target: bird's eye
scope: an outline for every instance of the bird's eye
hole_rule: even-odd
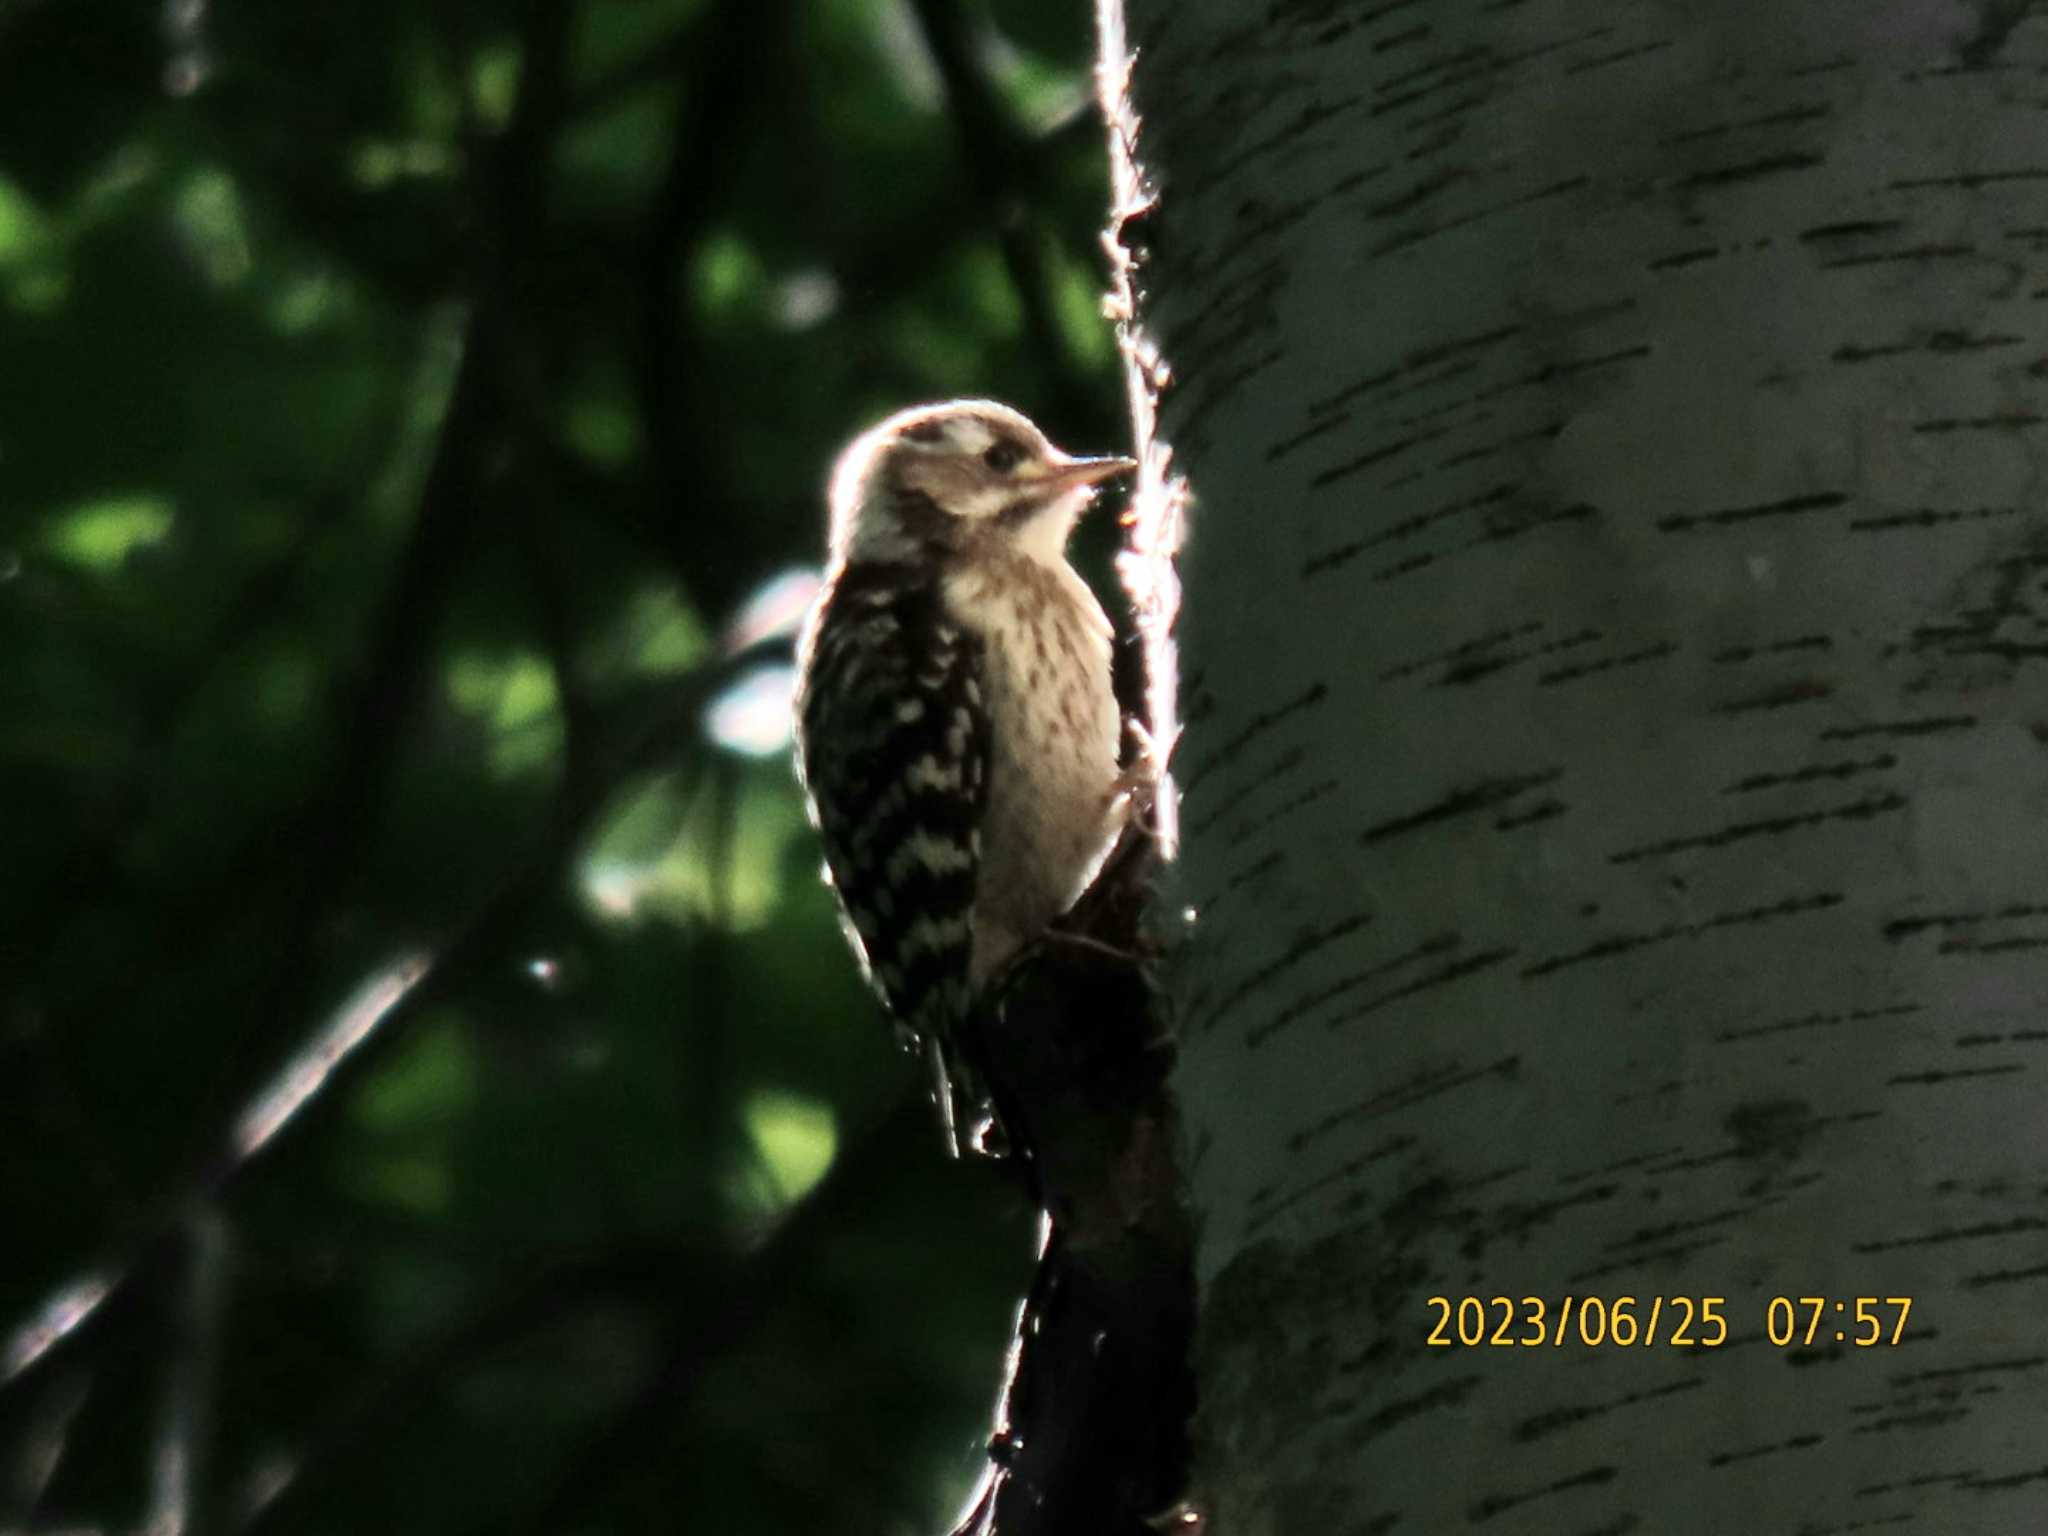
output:
[[[1008,473],[1020,463],[1024,455],[1022,447],[1013,440],[1005,438],[997,440],[984,450],[981,457],[986,466],[997,473]]]

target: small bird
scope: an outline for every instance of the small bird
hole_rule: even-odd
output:
[[[1122,812],[1121,717],[1111,685],[1111,627],[1098,601],[1065,559],[1067,537],[1101,481],[1135,466],[1125,457],[1076,458],[1057,449],[1025,415],[993,401],[963,400],[912,408],[885,419],[844,450],[831,477],[827,580],[800,639],[796,718],[797,763],[850,941],[908,1045],[928,1053],[948,1145],[957,1155],[962,1125],[996,1128],[986,1089],[956,1042],[981,986],[1073,904],[1111,848]]]

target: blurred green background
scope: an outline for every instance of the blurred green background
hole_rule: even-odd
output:
[[[961,392],[1009,398],[1079,451],[1124,440],[1097,238],[1107,196],[1085,0],[440,0],[426,5],[0,0],[0,1247],[0,1531],[374,1532],[934,1531],[973,1479],[1034,1240],[1033,1214],[989,1166],[946,1163],[913,1064],[898,1055],[840,940],[785,743],[790,632],[822,550],[821,482],[837,446],[888,409]],[[1116,528],[1101,518],[1085,556],[1100,579]]]

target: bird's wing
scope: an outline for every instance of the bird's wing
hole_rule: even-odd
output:
[[[846,925],[872,984],[909,1038],[932,1054],[949,1141],[956,1147],[960,1118],[980,1116],[984,1093],[972,1066],[961,1058],[957,1032],[973,1004],[970,971],[982,817],[987,802],[990,732],[981,678],[980,640],[945,617],[935,586],[855,566],[839,573],[806,639],[797,709],[799,763]]]

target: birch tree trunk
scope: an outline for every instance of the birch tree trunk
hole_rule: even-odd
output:
[[[1140,319],[1173,371],[1156,427],[1193,492],[1180,570],[1181,846],[1167,896],[1194,914],[1170,976],[1201,1241],[1197,1495],[1221,1533],[2048,1531],[2048,196],[2048,9],[2022,0],[1271,0],[1104,0],[1107,78],[1127,24],[1139,159],[1157,182]]]

